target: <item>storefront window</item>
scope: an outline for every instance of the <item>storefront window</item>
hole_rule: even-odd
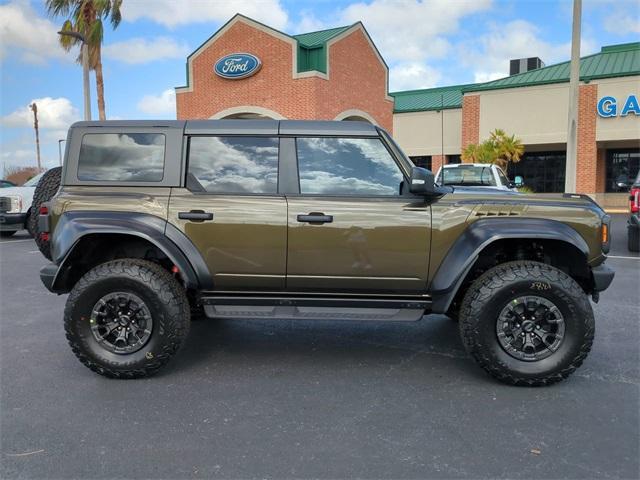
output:
[[[411,156],[410,159],[413,162],[415,166],[431,170],[432,164],[432,157],[430,156]]]
[[[606,157],[606,181],[605,188],[606,192],[627,192],[638,174],[640,167],[640,149],[618,149],[614,150],[607,150]]]
[[[565,181],[566,157],[566,152],[562,151],[554,152],[535,152],[525,153],[519,162],[514,164],[510,164],[508,171],[508,176],[512,179],[518,175],[523,177],[525,186],[531,189],[536,193],[564,193]]]

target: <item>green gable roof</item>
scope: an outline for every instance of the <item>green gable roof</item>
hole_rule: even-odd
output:
[[[312,48],[321,46],[334,37],[351,27],[352,25],[346,26],[317,31],[295,35],[292,36],[298,41],[300,46],[307,48]]]
[[[473,84],[451,86],[389,93],[394,99],[394,112],[398,113],[420,111],[436,110],[456,108],[461,108],[462,100],[462,89]]]
[[[601,52],[581,58],[580,65],[580,79],[585,82],[596,79],[636,75],[640,75],[640,42],[631,43],[601,47]],[[568,61],[481,84],[475,84],[463,89],[463,92],[467,92],[509,88],[513,88],[556,83],[569,82],[570,62]]]
[[[298,41],[298,72],[313,71],[327,72],[327,50],[326,45],[329,40],[352,27],[350,26],[339,27],[325,30],[295,35],[292,37]]]

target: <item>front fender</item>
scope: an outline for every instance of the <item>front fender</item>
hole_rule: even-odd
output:
[[[460,286],[476,261],[481,251],[493,242],[505,239],[543,239],[563,241],[578,249],[587,259],[589,254],[589,248],[583,237],[576,230],[565,224],[551,219],[521,218],[485,218],[473,222],[454,243],[440,265],[433,279],[430,289],[433,301],[432,309],[433,313],[446,313]]]

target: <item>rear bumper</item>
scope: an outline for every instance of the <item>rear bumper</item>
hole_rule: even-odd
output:
[[[25,211],[21,213],[0,213],[0,230],[19,230],[24,227],[27,215]]]
[[[593,283],[594,287],[594,291],[599,292],[606,290],[612,282],[615,275],[615,271],[604,264],[599,265],[599,266],[592,268]]]

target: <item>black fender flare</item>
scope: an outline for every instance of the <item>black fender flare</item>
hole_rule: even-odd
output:
[[[433,313],[446,313],[460,286],[476,261],[481,251],[495,241],[506,239],[545,239],[562,241],[571,245],[585,255],[585,262],[589,254],[589,248],[583,237],[573,228],[556,220],[537,218],[485,218],[474,222],[462,233],[449,250],[439,267],[431,282],[432,308]]]
[[[213,285],[212,277],[206,264],[199,251],[183,233],[164,219],[150,214],[125,212],[74,211],[62,213],[57,223],[51,239],[52,262],[58,266],[58,273],[52,283],[52,290],[64,291],[63,286],[57,284],[59,273],[65,271],[67,261],[81,239],[89,234],[120,234],[142,238],[150,242],[163,252],[179,269],[187,287],[197,289],[211,289]]]

